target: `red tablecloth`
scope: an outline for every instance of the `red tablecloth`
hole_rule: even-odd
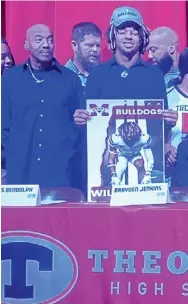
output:
[[[90,205],[76,205],[68,204],[60,206],[28,208],[2,208],[2,229],[3,233],[2,246],[2,277],[3,282],[2,293],[6,297],[1,301],[5,303],[26,304],[45,303],[90,304],[188,304],[188,203],[178,203],[160,207],[125,207],[119,208],[115,207]],[[18,298],[12,301],[9,297]]]

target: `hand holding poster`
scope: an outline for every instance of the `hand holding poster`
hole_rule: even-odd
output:
[[[132,185],[156,183],[160,183],[164,182],[164,125],[162,117],[163,105],[163,100],[87,100],[87,109],[91,114],[92,118],[87,127],[88,163],[88,201],[98,201],[109,202],[110,200],[112,185]]]

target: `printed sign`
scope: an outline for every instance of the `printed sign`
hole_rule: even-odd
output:
[[[160,184],[139,185],[131,187],[132,186],[120,186],[120,185],[112,187],[111,204],[111,206],[121,206],[140,205],[165,204],[170,202],[169,192],[168,185],[167,183],[158,183]]]
[[[4,206],[23,206],[21,207],[28,206],[34,206],[41,205],[41,201],[39,185],[8,185],[4,186],[5,185],[1,186],[1,205]]]
[[[110,202],[111,190],[113,185],[130,185],[130,186],[142,184],[162,183],[165,181],[164,170],[164,123],[162,118],[163,104],[163,100],[87,100],[87,109],[91,114],[92,119],[87,125],[88,173],[88,201],[99,201]]]

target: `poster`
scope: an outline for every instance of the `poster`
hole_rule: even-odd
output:
[[[87,109],[91,115],[91,120],[87,125],[87,139],[88,191],[88,202],[100,201],[105,202],[110,202],[111,189],[112,185],[129,185],[129,186],[141,184],[161,183],[165,181],[164,150],[164,123],[162,117],[163,106],[164,106],[163,100],[87,100]]]

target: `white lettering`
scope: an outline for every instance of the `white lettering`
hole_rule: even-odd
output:
[[[131,293],[131,282],[128,282],[128,295],[132,294]]]
[[[188,283],[184,283],[182,286],[182,295],[184,296],[188,296]]]
[[[147,284],[143,282],[141,282],[140,284],[139,282],[138,289],[138,293],[141,295],[145,295],[147,292]]]
[[[158,283],[155,283],[155,295],[158,295],[158,290],[160,293],[160,295],[163,295],[163,291],[164,285],[163,283],[159,284],[161,286],[158,286]]]
[[[111,196],[111,192],[110,189],[105,190],[107,189],[97,189],[95,190],[91,190],[91,195],[94,197],[104,197],[102,196],[106,197]]]
[[[144,109],[141,109],[137,108],[139,109],[127,108],[116,108],[115,110],[115,114],[116,116],[121,115],[161,115],[162,111],[161,109],[146,109],[148,108]]]
[[[116,295],[117,293],[119,296],[120,290],[120,282],[115,282],[117,283],[111,282],[111,295],[113,295],[116,291]]]

